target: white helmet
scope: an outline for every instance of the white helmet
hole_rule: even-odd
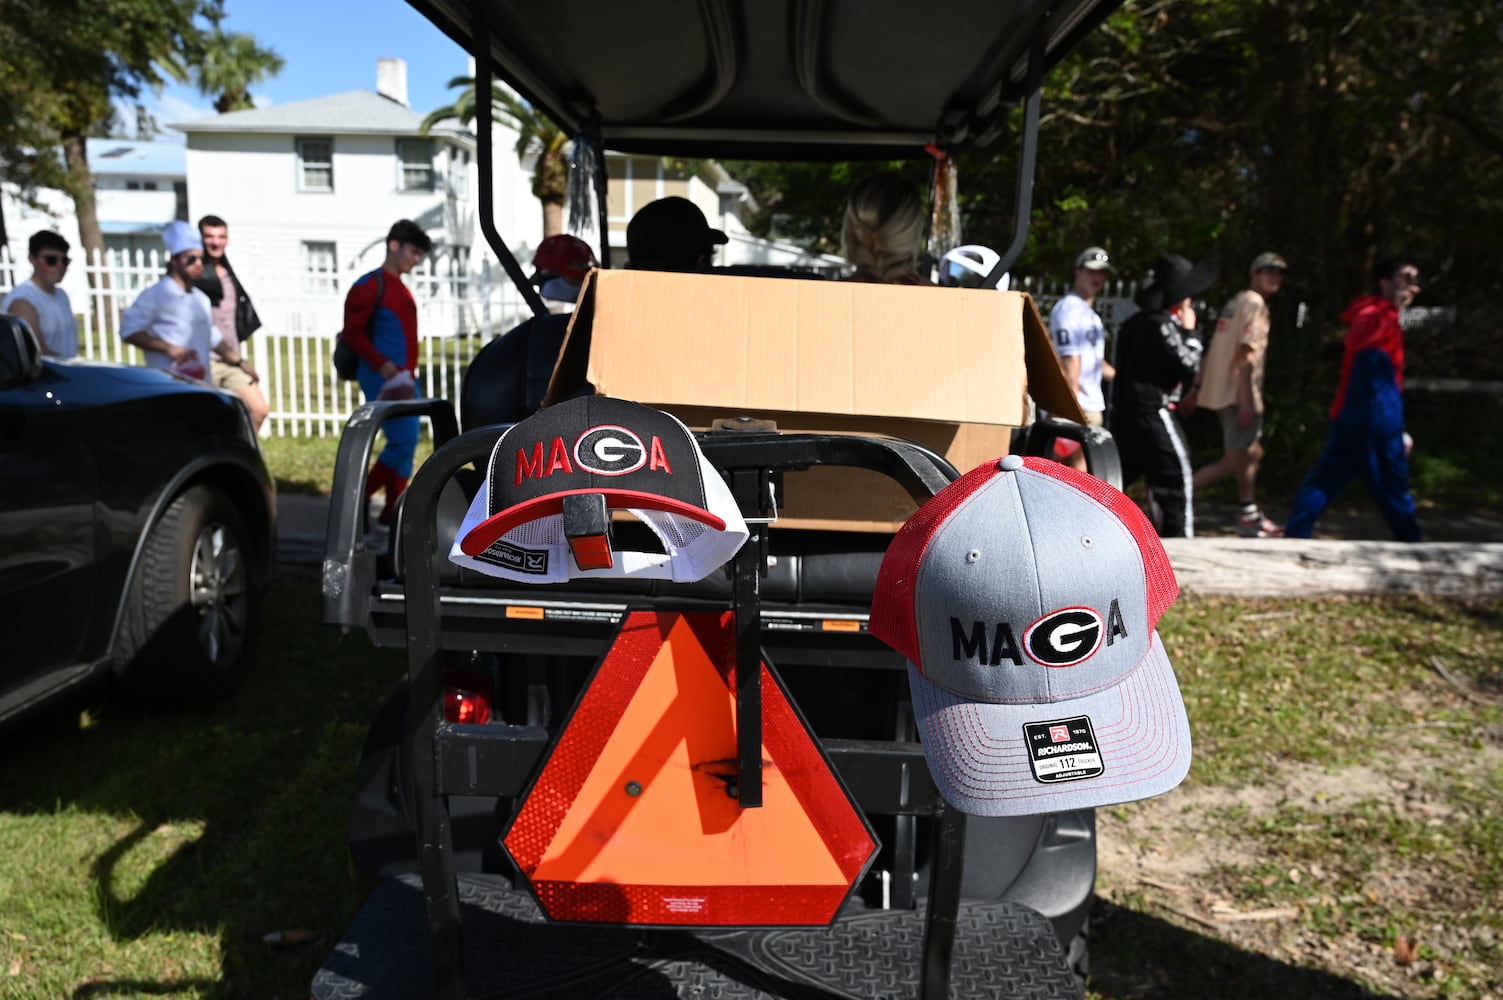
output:
[[[979,287],[982,281],[1000,261],[1000,255],[989,247],[974,244],[958,246],[944,254],[939,265],[939,284],[949,287]],[[997,287],[1000,291],[1009,288],[1009,276],[1004,274]]]

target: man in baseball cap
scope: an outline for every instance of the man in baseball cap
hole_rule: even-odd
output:
[[[692,201],[679,197],[667,197],[650,203],[637,212],[629,223],[627,231],[628,267],[637,269],[675,271],[695,271],[709,267],[713,261],[714,247],[728,243],[728,237],[724,232],[709,226],[703,213]]]
[[[872,634],[907,657],[914,709],[930,771],[946,800],[965,813],[989,816],[1035,815],[1125,802],[1164,793],[1183,781],[1191,762],[1191,738],[1182,697],[1155,626],[1179,592],[1173,571],[1151,524],[1130,499],[1098,479],[1046,459],[1010,455],[972,470],[928,501],[895,536],[880,567],[869,625]]]
[[[1267,300],[1280,291],[1288,265],[1279,254],[1265,251],[1251,261],[1248,286],[1234,296],[1223,309],[1204,355],[1199,380],[1183,401],[1187,412],[1197,406],[1214,411],[1221,425],[1224,451],[1220,459],[1195,471],[1192,486],[1197,491],[1228,475],[1234,478],[1241,507],[1235,526],[1240,537],[1268,538],[1281,536],[1284,530],[1265,515],[1256,499],[1256,477],[1263,453],[1261,438],[1264,411],[1263,386],[1271,319]]]
[[[1049,330],[1065,376],[1074,389],[1088,426],[1104,427],[1106,405],[1101,382],[1115,378],[1115,368],[1106,358],[1106,335],[1103,320],[1094,308],[1094,301],[1101,294],[1112,266],[1107,250],[1091,245],[1076,257],[1071,289],[1056,302],[1049,315]],[[1075,443],[1062,440],[1056,443],[1056,449],[1076,468],[1085,470],[1084,455]]]

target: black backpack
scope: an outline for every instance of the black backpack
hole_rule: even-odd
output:
[[[346,341],[346,332],[341,330],[332,357],[333,365],[339,380],[352,381],[356,379],[360,357]],[[365,334],[367,338],[371,337],[374,326],[376,314],[384,298],[384,268],[376,270],[377,296]]]

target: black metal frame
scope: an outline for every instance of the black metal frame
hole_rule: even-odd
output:
[[[399,580],[378,572],[383,555],[366,544],[363,502],[338,495],[330,511],[328,556],[323,567],[325,621],[369,630],[379,643],[407,645],[410,701],[401,731],[406,773],[412,776],[417,849],[432,947],[434,996],[457,999],[465,994],[462,919],[446,795],[489,795],[514,800],[528,785],[555,734],[530,719],[524,724],[458,725],[444,721],[441,654],[446,650],[491,650],[534,655],[597,656],[628,606],[685,605],[684,598],[610,598],[596,622],[506,624],[504,615],[461,609],[436,578],[437,505],[447,482],[466,465],[482,467],[502,427],[460,433],[451,406],[436,399],[360,406],[349,420],[337,460],[336,482],[362,483],[379,425],[396,416],[428,416],[438,449],[414,476],[394,531],[403,570]],[[930,821],[934,839],[920,978],[923,999],[947,997],[964,870],[965,816],[943,802],[911,730],[898,730],[896,740],[821,740],[823,749],[864,812],[897,816],[893,852],[913,867],[917,821]],[[784,472],[822,465],[857,466],[885,473],[922,503],[958,475],[946,460],[911,442],[880,438],[736,431],[701,435],[705,455],[725,473],[742,512],[753,519],[766,517],[772,502],[770,486]],[[903,660],[865,635],[800,637],[797,642],[763,629],[761,583],[767,564],[767,528],[760,523],[731,566],[738,668],[798,647],[798,654],[831,664],[881,663],[901,670]],[[1021,251],[1028,231],[1045,52],[1041,39],[1030,48],[1026,71],[1026,98],[1013,241],[984,284],[993,288]],[[536,316],[546,308],[494,225],[492,111],[484,96],[477,104],[480,227],[490,246]],[[760,806],[760,669],[738,669],[739,798],[744,809]],[[1120,465],[1108,435],[1066,421],[1043,421],[1016,434],[1012,451],[1048,455],[1058,437],[1080,442],[1093,472],[1120,486]],[[494,75],[489,45],[480,45],[475,54],[477,95],[488,95]],[[472,38],[489,39],[483,3],[471,11]],[[605,203],[600,191],[601,260],[610,263]],[[897,905],[910,905],[914,886],[900,878],[894,888]],[[598,182],[605,177],[603,145],[596,142]]]
[[[418,470],[407,492],[398,528],[403,553],[410,704],[403,726],[403,748],[412,780],[418,855],[433,951],[433,983],[436,998],[464,997],[462,920],[446,796],[460,794],[515,798],[525,789],[555,734],[538,725],[452,724],[444,719],[441,654],[444,612],[431,554],[439,550],[436,503],[447,482],[466,465],[485,463],[503,427],[470,432],[441,446]],[[937,848],[931,872],[925,928],[921,996],[928,1000],[947,996],[963,872],[964,815],[946,805],[931,778],[917,742],[826,740],[821,744],[864,811],[931,819]],[[838,435],[713,432],[700,436],[707,458],[728,476],[747,517],[765,517],[770,476],[821,465],[854,465],[886,473],[922,503],[958,475],[952,465],[925,448],[901,440]],[[746,676],[761,677],[755,666],[763,656],[757,581],[766,564],[762,527],[733,560],[739,688],[738,723],[742,728],[740,796],[743,808],[760,805],[761,782],[747,777],[760,770],[760,691],[746,685]]]

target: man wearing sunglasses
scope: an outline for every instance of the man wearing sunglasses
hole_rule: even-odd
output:
[[[29,260],[33,269],[31,277],[20,284],[3,299],[0,310],[23,319],[39,337],[44,354],[64,358],[75,357],[78,352],[77,324],[68,295],[59,285],[70,263],[68,242],[56,232],[43,230],[34,234],[29,240]]]
[[[215,356],[228,364],[245,370],[254,382],[259,376],[245,364],[237,346],[226,343],[213,323],[209,298],[195,286],[204,269],[204,250],[199,232],[185,221],[175,220],[165,227],[162,237],[169,255],[167,272],[157,283],[145,289],[132,305],[125,309],[121,321],[121,338],[144,351],[148,367],[170,370],[181,377],[206,382]]]

